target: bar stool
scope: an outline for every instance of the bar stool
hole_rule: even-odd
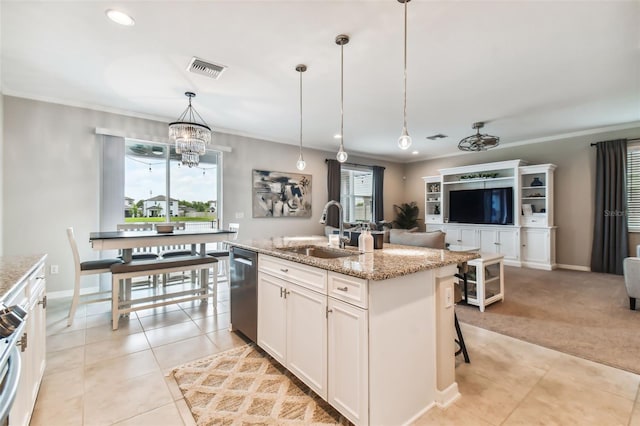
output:
[[[457,339],[455,341],[459,348],[455,353],[456,356],[462,353],[465,361],[465,363],[470,363],[470,359],[466,347],[457,316],[454,311],[454,322],[457,335]]]
[[[71,326],[75,315],[78,304],[92,303],[111,300],[111,291],[101,291],[90,293],[80,294],[80,277],[86,275],[109,273],[111,265],[118,263],[123,263],[122,259],[102,259],[98,260],[81,262],[79,256],[77,244],[74,235],[73,227],[67,228],[67,235],[72,251],[75,267],[75,276],[74,291],[71,305],[67,322],[67,326]],[[93,298],[93,296],[107,295],[109,296],[98,298]]]

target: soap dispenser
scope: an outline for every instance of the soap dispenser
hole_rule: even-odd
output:
[[[374,249],[374,241],[370,231],[368,227],[367,227],[364,232],[363,242],[364,244],[364,253],[373,253]]]
[[[363,229],[362,228],[358,237],[358,250],[360,253],[364,253],[365,251],[365,241],[364,243],[365,230]]]

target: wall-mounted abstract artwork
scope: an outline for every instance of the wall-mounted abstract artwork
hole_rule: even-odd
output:
[[[258,170],[252,170],[253,204],[253,218],[281,217],[311,217],[312,176],[304,174]]]

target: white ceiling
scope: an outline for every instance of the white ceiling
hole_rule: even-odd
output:
[[[458,140],[473,133],[473,121],[488,121],[483,132],[500,136],[502,145],[640,121],[640,1],[413,1],[409,3],[408,50],[408,127],[415,143],[407,153],[395,145],[402,128],[402,68],[403,6],[395,0],[373,1],[241,1],[1,1],[2,90],[6,94],[143,115],[172,121],[186,108],[185,90],[196,91],[195,108],[214,129],[290,144],[298,143],[298,63],[307,64],[308,70],[304,75],[304,145],[336,152],[338,143],[332,136],[339,131],[340,107],[339,99],[340,49],[333,40],[341,32],[350,35],[351,41],[344,49],[345,149],[350,153],[406,161],[456,153]],[[230,66],[217,81],[185,71],[192,56]],[[129,13],[137,21],[134,27],[122,27],[106,19],[104,11],[112,7]],[[450,137],[431,142],[425,137],[440,132]]]

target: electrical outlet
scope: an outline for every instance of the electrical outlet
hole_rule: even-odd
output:
[[[448,308],[452,306],[453,304],[453,290],[451,287],[447,287],[445,290],[445,307]]]
[[[50,273],[53,274],[58,274],[59,272],[59,265],[51,265],[50,268]]]
[[[237,212],[235,213],[235,217],[236,219],[240,219],[244,218],[244,212]]]

